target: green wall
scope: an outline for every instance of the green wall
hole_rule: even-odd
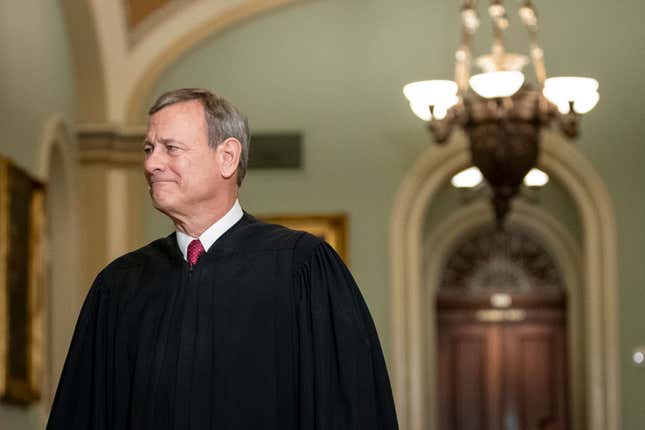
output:
[[[2,139],[0,143],[0,154],[8,156],[21,166],[33,173],[37,173],[39,152],[44,124],[54,114],[59,113],[71,124],[75,114],[75,92],[72,59],[69,47],[63,15],[56,1],[21,0],[0,1],[0,86],[2,97],[0,105],[0,118],[2,118]]]
[[[32,0],[5,0],[0,3],[0,91],[1,96],[0,111],[2,138],[0,142],[0,155],[6,156],[33,174],[38,174],[41,138],[45,122],[54,114],[61,114],[71,125],[75,114],[75,101],[73,67],[62,13],[57,2]],[[0,428],[13,430],[42,428],[39,406],[24,408],[0,405]]]
[[[236,103],[249,117],[252,129],[258,132],[298,130],[304,134],[305,168],[297,171],[250,171],[242,190],[242,205],[251,212],[264,213],[345,211],[351,215],[350,236],[351,267],[370,306],[385,345],[389,347],[389,223],[395,194],[407,170],[430,140],[422,124],[411,114],[401,93],[402,84],[415,80],[452,77],[452,58],[459,37],[456,1],[405,0],[397,2],[385,0],[323,0],[303,2],[262,16],[210,38],[186,54],[158,80],[147,102],[166,89],[187,86],[206,86]],[[645,385],[645,371],[629,365],[631,347],[645,343],[641,313],[645,298],[644,233],[640,222],[645,216],[645,204],[641,189],[645,182],[645,148],[641,140],[645,133],[639,96],[645,93],[643,49],[645,5],[639,0],[603,1],[578,0],[565,2],[537,2],[541,23],[540,39],[546,54],[547,68],[551,75],[575,74],[596,77],[600,82],[601,99],[598,107],[584,118],[581,138],[574,144],[591,160],[607,184],[615,206],[618,232],[620,291],[620,352],[623,429],[645,428],[645,414],[640,393]],[[168,231],[169,224],[149,210],[146,234],[150,240]],[[525,32],[515,29],[508,34],[509,45],[525,50]],[[560,208],[565,225],[576,227],[576,215]],[[546,205],[561,199],[561,192],[546,193]],[[484,22],[480,32],[490,33],[488,23]],[[520,27],[514,11],[511,26]],[[477,43],[479,53],[486,49],[486,43]]]

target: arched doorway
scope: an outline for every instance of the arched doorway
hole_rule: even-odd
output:
[[[439,420],[441,430],[478,429],[569,429],[568,388],[566,335],[567,309],[563,276],[547,247],[530,231],[513,224],[500,232],[491,224],[468,233],[451,252],[443,268],[436,296],[436,308]]]
[[[75,323],[83,296],[83,291],[79,286],[79,244],[78,239],[80,230],[77,200],[77,189],[78,185],[76,147],[74,140],[64,120],[58,116],[54,116],[46,123],[40,153],[40,175],[46,186],[45,198],[46,232],[44,259],[45,284],[42,292],[44,312],[43,320],[44,324],[43,332],[45,340],[44,377],[42,412],[44,421],[48,415],[51,403],[69,346]]]
[[[584,373],[571,379],[582,398],[583,407],[577,407],[585,417],[577,423],[586,424],[585,430],[620,429],[620,405],[619,392],[617,311],[618,289],[616,267],[616,231],[612,204],[604,183],[591,165],[575,148],[553,133],[544,133],[539,167],[546,171],[566,190],[579,214],[581,222],[581,245],[579,262],[574,267],[579,268],[580,279],[584,281],[579,292],[573,290],[580,308],[572,308],[574,328],[571,332],[579,333],[580,345],[572,345],[586,362]],[[428,209],[441,186],[453,175],[469,165],[468,144],[464,135],[457,134],[449,145],[429,148],[421,155],[400,186],[394,205],[390,233],[391,255],[392,328],[391,377],[401,428],[408,430],[436,429],[437,403],[432,390],[437,381],[434,368],[435,350],[428,345],[434,338],[435,307],[429,306],[423,233]]]

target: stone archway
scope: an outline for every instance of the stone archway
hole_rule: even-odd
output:
[[[551,215],[533,205],[517,200],[509,217],[508,224],[522,227],[541,239],[558,262],[563,276],[563,283],[569,299],[569,308],[567,316],[567,342],[569,346],[568,369],[570,384],[569,400],[573,429],[584,429],[586,400],[585,387],[584,320],[583,322],[584,300],[582,293],[581,253],[579,245],[567,230]],[[434,310],[434,297],[440,282],[439,276],[447,258],[454,246],[462,241],[472,230],[494,223],[493,215],[488,203],[484,201],[478,201],[459,210],[436,227],[424,243],[424,291],[423,298],[426,308]],[[426,409],[424,429],[430,422],[436,429],[436,393],[434,387],[437,352],[435,346],[435,317],[426,313],[423,325],[428,328],[425,347],[427,374],[423,378],[428,383],[425,404],[430,406]]]
[[[618,429],[620,425],[617,354],[618,349],[617,310],[618,289],[616,267],[616,236],[613,209],[604,183],[587,160],[574,148],[553,133],[544,133],[540,166],[554,176],[570,194],[582,221],[583,246],[580,266],[585,298],[584,307],[584,353],[588,358],[585,390],[588,428],[592,430]],[[470,164],[465,136],[459,134],[447,146],[430,148],[424,152],[405,178],[399,190],[394,206],[390,232],[392,275],[392,382],[402,429],[419,430],[430,425],[427,412],[427,376],[431,374],[426,359],[426,344],[429,334],[424,296],[424,285],[422,232],[426,213],[441,185],[456,172]]]

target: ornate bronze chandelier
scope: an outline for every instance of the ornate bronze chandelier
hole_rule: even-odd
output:
[[[475,62],[483,72],[470,76],[473,39],[480,23],[477,11],[477,0],[463,0],[461,9],[462,41],[456,53],[455,80],[432,80],[409,83],[403,90],[413,112],[426,122],[437,143],[445,143],[456,126],[462,127],[469,139],[472,163],[479,169],[492,190],[492,202],[497,223],[501,227],[510,209],[511,199],[516,196],[527,173],[536,165],[539,154],[541,129],[555,122],[568,138],[577,136],[579,116],[591,110],[599,100],[598,82],[592,78],[574,77],[547,77],[542,51],[537,42],[538,18],[531,0],[523,1],[518,14],[528,31],[530,57],[506,51],[503,36],[510,23],[502,0],[491,0],[488,9],[493,28],[493,40],[491,53],[476,58]],[[525,82],[522,68],[532,61],[537,81],[535,85]]]

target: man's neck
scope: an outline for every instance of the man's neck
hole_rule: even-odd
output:
[[[196,214],[180,219],[173,219],[176,230],[186,234],[194,238],[201,236],[207,229],[229,212],[235,203],[238,195],[233,195],[223,202],[208,208],[199,208]]]

